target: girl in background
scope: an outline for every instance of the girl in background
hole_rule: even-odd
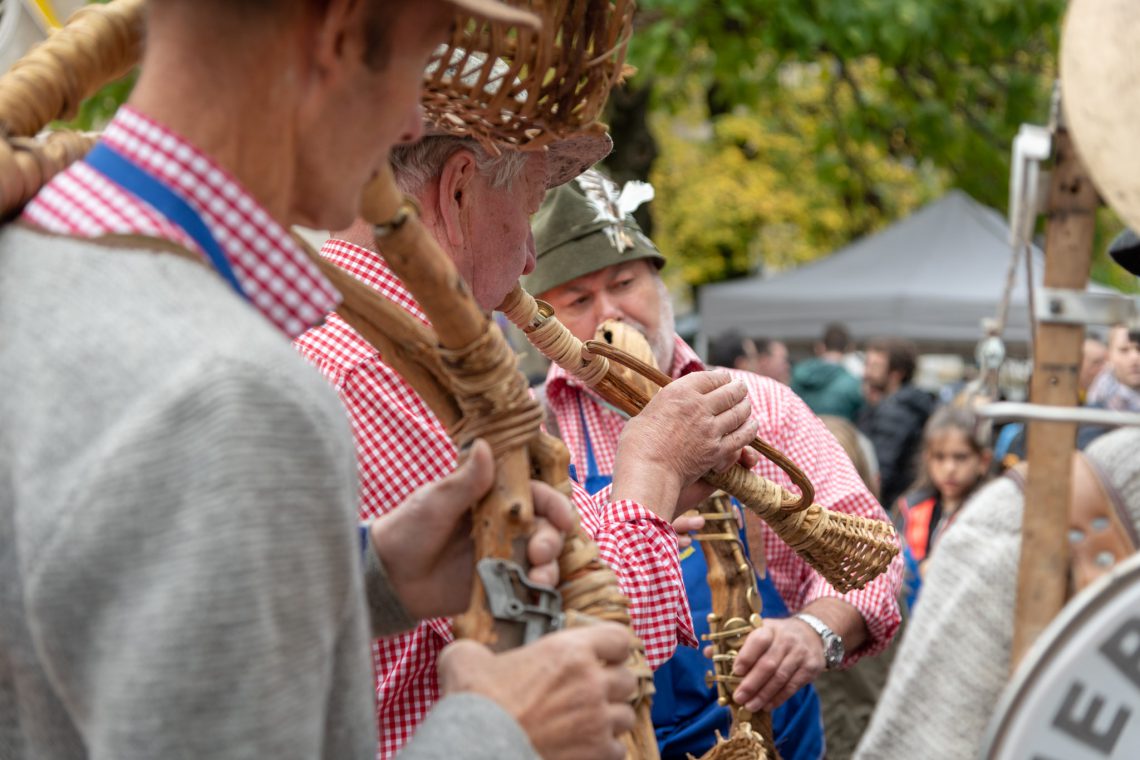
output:
[[[936,411],[924,428],[921,473],[914,487],[899,500],[898,506],[902,521],[903,548],[906,571],[904,582],[905,599],[908,610],[913,607],[921,585],[923,566],[940,535],[947,527],[962,504],[984,483],[992,457],[992,451],[981,433],[975,415],[966,408],[949,406]]]

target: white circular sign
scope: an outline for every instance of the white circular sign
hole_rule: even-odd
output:
[[[1137,760],[1140,756],[1140,555],[1134,555],[1073,599],[1043,633],[1022,662],[1003,695],[989,729],[982,757],[990,760]]]

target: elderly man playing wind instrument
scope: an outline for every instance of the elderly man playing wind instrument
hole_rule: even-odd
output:
[[[735,461],[756,428],[748,419],[744,388],[723,374],[702,373],[672,387],[631,426],[621,448],[640,470],[615,484],[611,492],[594,500],[579,488],[573,496],[585,530],[598,543],[601,556],[616,571],[621,589],[630,599],[634,630],[644,642],[651,666],[666,661],[679,642],[695,646],[677,558],[677,537],[671,526],[680,489],[711,468],[723,468]],[[471,138],[448,135],[435,125],[422,141],[393,150],[392,162],[398,184],[419,203],[424,224],[453,260],[481,307],[491,311],[534,264],[534,245],[528,218],[538,208],[548,188],[564,183],[610,151],[610,140],[602,133],[557,140],[541,152],[506,151],[494,157]],[[336,314],[331,314],[324,325],[309,331],[296,342],[300,351],[325,373],[348,407],[356,433],[360,465],[362,517],[384,515],[415,489],[453,469],[458,454],[445,428],[410,386],[385,361],[382,355]],[[421,624],[414,632],[379,642],[374,646],[382,758],[397,752],[441,695],[435,661],[453,637],[450,620],[433,620]],[[361,222],[326,242],[321,254],[421,320],[425,318],[409,292],[375,251],[371,227]],[[651,432],[661,427],[695,431],[692,445],[670,448],[658,446]]]
[[[43,760],[239,757],[372,760],[377,749],[368,624],[377,635],[405,629],[421,618],[459,612],[470,597],[471,548],[461,529],[468,505],[492,484],[491,453],[480,443],[458,472],[416,495],[360,538],[356,523],[356,459],[342,405],[288,344],[335,305],[339,296],[286,230],[289,224],[345,226],[354,218],[366,180],[384,166],[391,144],[419,135],[422,69],[460,10],[525,24],[533,19],[492,0],[321,0],[148,0],[146,56],[135,91],[91,155],[51,181],[0,235],[0,623],[0,757]],[[472,643],[443,654],[439,676],[444,698],[402,757],[529,758],[578,747],[578,758],[621,756],[614,735],[632,724],[628,634],[618,625],[560,633],[501,656]],[[560,535],[547,525],[529,545],[537,582],[553,582]],[[536,508],[563,530],[570,527],[570,506],[550,489],[535,485]],[[133,36],[143,4],[127,2],[90,13],[122,13],[121,37]]]
[[[789,705],[773,715],[778,750],[785,759],[819,757],[822,751],[817,698],[801,693],[825,668],[844,667],[885,647],[901,621],[896,600],[901,568],[897,557],[887,572],[861,590],[840,595],[764,524],[749,520],[754,565],[768,570],[759,583],[763,599],[764,625],[749,636],[736,661],[735,672],[743,677],[734,697],[753,711]],[[604,320],[620,320],[643,332],[657,363],[670,377],[682,379],[705,369],[691,348],[675,334],[668,294],[658,273],[666,259],[636,225],[627,199],[640,191],[635,185],[622,193],[610,179],[593,170],[549,193],[534,222],[538,266],[523,282],[528,291],[552,305],[558,318],[578,339],[589,340]],[[724,370],[746,387],[759,437],[789,456],[815,485],[817,502],[834,510],[885,520],[886,514],[864,486],[838,443],[798,397],[782,384],[747,372]],[[631,425],[558,366],[551,366],[543,391],[549,414],[569,449],[579,480],[592,492],[641,464],[619,448]],[[702,754],[715,741],[714,729],[725,730],[729,716],[703,681],[710,664],[698,652],[682,650],[658,675],[653,715],[664,758]],[[694,620],[703,632],[710,603],[703,552],[686,551],[682,564]],[[686,427],[658,429],[658,448],[670,450],[695,443],[695,432]],[[768,460],[761,460],[753,469],[770,480],[790,485],[787,476]]]

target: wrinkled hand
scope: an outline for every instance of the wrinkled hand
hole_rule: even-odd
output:
[[[640,414],[626,424],[619,439],[614,475],[613,498],[638,501],[669,521],[692,504],[677,505],[682,489],[710,471],[723,471],[739,459],[743,448],[755,435],[758,426],[753,420],[745,386],[724,372],[710,371],[690,374],[675,381],[661,390]]]
[[[490,448],[484,441],[477,441],[467,458],[449,475],[416,491],[399,507],[369,524],[372,548],[381,559],[395,593],[412,616],[420,619],[457,614],[465,610],[470,602],[474,562],[470,518],[470,507],[490,490],[494,476],[494,464]],[[542,483],[532,482],[531,486],[536,518],[535,531],[528,544],[528,557],[532,565],[529,578],[539,584],[556,585],[558,581],[557,559],[563,544],[563,533],[573,528],[572,509],[568,500],[552,488]]]
[[[617,737],[634,726],[634,712],[628,701],[636,688],[636,679],[624,665],[630,651],[630,636],[624,628],[610,622],[593,626],[577,628],[546,636],[527,646],[496,655],[481,645],[463,639],[446,647],[439,658],[440,683],[443,694],[470,691],[492,699],[516,719],[528,735],[537,752],[547,760],[622,760],[626,751]]]
[[[765,619],[762,626],[747,637],[734,663],[734,674],[744,678],[733,694],[734,699],[751,711],[772,710],[784,702],[803,686],[814,681],[825,668],[822,639],[809,625],[796,618],[782,619]]]

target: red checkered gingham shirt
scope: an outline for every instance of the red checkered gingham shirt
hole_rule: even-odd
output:
[[[771,379],[743,371],[726,370],[746,385],[761,438],[789,456],[803,470],[815,487],[817,504],[845,512],[885,520],[889,519],[883,509],[865,487],[839,444],[801,399],[787,387]],[[845,665],[882,649],[894,635],[901,621],[897,600],[902,571],[902,559],[897,556],[888,571],[862,589],[841,596],[765,525],[763,531],[767,568],[780,595],[793,613],[820,597],[840,597],[861,611],[871,636],[866,646],[845,659]],[[603,406],[596,396],[558,366],[551,365],[544,393],[580,476],[584,475],[586,448],[581,421],[584,416],[597,466],[602,474],[613,473],[618,436],[625,423],[617,413]],[[676,378],[705,368],[691,348],[678,336],[670,376]],[[769,479],[791,487],[791,481],[774,463],[762,458],[754,470]]]
[[[143,168],[181,196],[200,216],[220,245],[251,303],[282,332],[292,339],[319,321],[341,298],[291,236],[231,175],[183,138],[134,109],[123,106],[103,133],[102,141]],[[162,238],[202,254],[195,241],[148,204],[109,181],[102,173],[79,161],[51,180],[25,208],[22,219],[49,232],[87,238],[113,234],[133,234]]]
[[[313,329],[297,340],[296,347],[326,375],[348,407],[356,436],[361,487],[361,518],[379,516],[402,502],[412,491],[449,473],[455,466],[456,450],[442,425],[409,385],[383,361],[378,352],[336,314],[330,314],[323,326]],[[602,503],[576,487],[574,498],[585,529],[598,543],[602,557],[616,571],[622,590],[631,598],[635,629],[645,643],[649,662],[655,667],[669,658],[678,642],[695,647],[678,559],[676,537],[670,525],[633,501]],[[392,757],[407,741],[440,695],[435,661],[443,647],[453,639],[449,621],[438,619],[421,623],[414,631],[374,643],[381,757]],[[360,279],[422,321],[427,320],[411,296],[378,255],[342,240],[329,240],[322,249],[323,256]]]

